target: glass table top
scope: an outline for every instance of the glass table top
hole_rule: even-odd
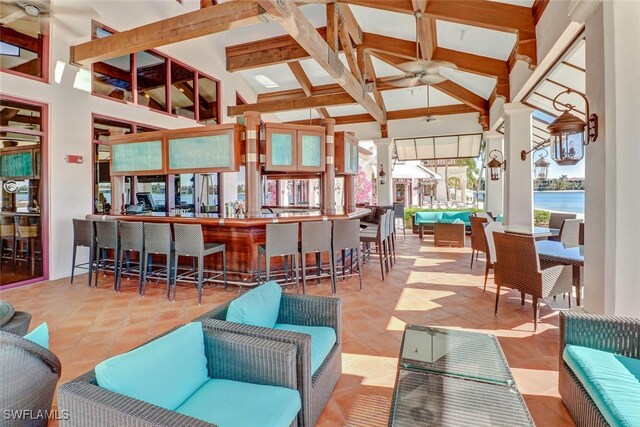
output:
[[[489,334],[450,330],[416,325],[406,325],[399,363],[400,368],[438,373],[505,385],[514,385],[514,381],[503,353],[495,336]]]
[[[397,427],[458,426],[465,427],[474,426],[488,426],[497,427],[534,426],[533,422],[523,399],[515,387],[476,381],[432,373],[400,369],[391,410],[390,425]]]

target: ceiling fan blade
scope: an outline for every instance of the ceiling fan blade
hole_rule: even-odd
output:
[[[439,74],[427,74],[425,75],[424,75],[419,78],[420,82],[426,85],[430,85],[439,83],[443,82],[447,80],[447,78]]]
[[[0,19],[0,24],[3,25],[7,25],[27,15],[26,14],[22,9],[15,7],[16,10]],[[3,7],[4,9],[4,4]]]
[[[421,77],[417,76],[415,77],[411,77],[397,80],[388,82],[390,85],[398,87],[412,87],[416,86],[419,82]]]
[[[82,2],[73,2],[69,4],[61,3],[63,4],[58,3],[54,6],[51,7],[50,13],[54,15],[76,16],[80,16],[84,17],[87,16],[99,18],[98,12],[92,7]]]
[[[390,82],[416,77],[412,75],[400,74],[402,75],[398,75],[383,77],[378,80],[385,82]]]
[[[396,65],[396,69],[397,68],[403,71],[408,74],[417,74],[424,73],[425,69],[424,64],[422,60],[417,60],[415,61],[411,61],[403,63]]]

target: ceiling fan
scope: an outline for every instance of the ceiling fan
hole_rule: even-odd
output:
[[[98,17],[97,11],[84,2],[76,1],[70,1],[62,2],[56,1],[54,6],[47,0],[0,0],[0,4],[2,7],[2,18],[0,18],[0,24],[4,26],[9,25],[15,21],[20,20],[52,20],[56,25],[64,28],[73,34],[79,36],[84,34],[68,23],[66,18],[73,17]]]
[[[421,59],[420,55],[418,35],[419,33],[419,19],[423,14],[420,12],[415,12],[416,24],[416,59],[411,61],[395,65],[394,66],[402,71],[406,74],[387,77],[380,79],[392,85],[399,87],[411,87],[419,85],[428,85],[440,83],[448,79],[440,73],[440,67],[455,69],[458,67],[451,62],[431,59]]]
[[[427,88],[427,113],[423,120],[427,123],[437,121],[436,117],[435,117],[431,114],[430,105],[430,86],[428,83]]]

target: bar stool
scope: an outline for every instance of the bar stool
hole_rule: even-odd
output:
[[[76,267],[81,268],[86,268],[88,271],[88,286],[91,287],[92,277],[94,266],[95,249],[96,245],[95,234],[95,229],[94,222],[90,220],[80,219],[73,218],[73,244],[72,257],[71,278],[70,282],[72,285],[74,278],[74,272]],[[76,262],[77,248],[80,247],[85,247],[89,248],[89,261],[77,264]]]
[[[333,226],[332,242],[333,266],[335,274],[333,294],[337,294],[337,284],[338,272],[335,260],[335,255],[336,251],[351,250],[351,261],[349,269],[349,276],[353,276],[353,252],[355,249],[357,269],[359,278],[360,291],[362,291],[361,255],[360,246],[360,220],[346,220],[344,221],[334,221]],[[342,259],[343,274],[342,276],[343,280],[347,276],[344,263],[344,256]]]
[[[388,256],[390,267],[392,267],[396,262],[396,257],[395,250],[396,238],[395,217],[395,213],[393,210],[389,210],[387,220],[387,245],[388,249],[389,257]]]
[[[218,253],[222,253],[222,258],[223,278],[226,292],[227,286],[226,265],[225,244],[215,243],[204,243],[203,234],[201,225],[174,224],[175,244],[175,252],[173,262],[173,268],[175,273],[173,284],[173,299],[175,302],[176,296],[176,286],[178,267],[178,260],[179,256],[183,256],[197,258],[197,270],[196,270],[198,289],[198,304],[201,304],[203,283],[204,263],[204,257]]]
[[[380,261],[381,273],[382,280],[384,280],[385,264],[387,268],[387,273],[389,270],[387,260],[386,235],[388,213],[384,213],[380,218],[375,231],[369,231],[369,229],[360,230],[360,242],[366,245],[372,243],[376,244]],[[371,249],[369,248],[366,252],[371,256]]]
[[[404,215],[405,205],[405,204],[401,202],[399,203],[393,203],[394,220],[394,236],[395,234],[396,223],[395,221],[398,219],[402,219],[401,223],[403,232],[403,237],[406,238],[406,231]]]
[[[143,224],[144,234],[144,245],[142,259],[142,279],[141,296],[145,296],[146,281],[149,276],[148,271],[153,265],[149,260],[154,254],[166,256],[166,296],[168,301],[170,298],[170,291],[172,276],[172,264],[174,253],[174,244],[172,239],[170,223],[145,223]],[[156,271],[152,271],[150,276],[161,277],[164,275],[165,271],[161,269]]]
[[[306,254],[311,253],[315,253],[316,257],[316,266],[317,272],[316,277],[319,283],[322,274],[321,257],[323,252],[329,253],[329,276],[331,280],[332,294],[334,293],[335,285],[334,265],[332,251],[332,224],[328,221],[315,221],[313,222],[303,222],[301,225],[301,239],[300,250],[302,270],[303,294],[306,294]]]
[[[265,244],[258,245],[258,283],[261,283],[261,257],[265,257],[265,265],[266,281],[270,281],[270,258],[277,256],[285,256],[283,257],[293,256],[294,260],[293,262],[295,271],[296,281],[296,289],[299,293],[299,275],[298,252],[298,223],[293,223],[289,224],[266,224],[266,239]],[[285,283],[287,278],[287,269],[285,266]]]
[[[120,240],[118,234],[118,221],[95,221],[96,234],[95,263],[96,274],[94,280],[94,286],[97,287],[98,282],[99,272],[113,271],[114,280],[113,285],[115,291],[118,291],[118,275],[119,271],[118,256],[120,249]],[[107,257],[107,250],[114,250],[113,260]],[[104,265],[101,267],[101,261]]]
[[[32,276],[35,274],[35,246],[38,235],[38,230],[37,217],[29,217],[20,215],[14,217],[15,232],[14,245],[14,256],[16,260],[25,261]],[[18,242],[24,247],[25,256],[22,260],[18,258]]]
[[[6,216],[0,216],[0,272],[2,271],[3,261],[5,259],[11,260],[12,269],[15,274],[15,225],[12,217]]]
[[[118,254],[118,261],[119,267],[117,286],[116,290],[120,292],[124,267],[123,259],[126,251],[126,262],[128,275],[131,275],[130,258],[130,252],[138,252],[137,272],[138,274],[138,292],[140,295],[142,284],[142,270],[144,246],[144,230],[142,222],[137,222],[121,221],[118,226],[119,230],[120,242]]]

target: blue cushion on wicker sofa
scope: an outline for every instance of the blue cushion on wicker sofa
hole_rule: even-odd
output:
[[[613,427],[622,426],[627,427],[640,425],[640,360],[626,357],[607,352],[579,346],[567,345],[564,350],[563,355],[564,360],[581,382],[608,423]]]
[[[416,212],[415,217],[415,225],[426,224],[434,224],[443,217],[443,212]]]
[[[458,219],[459,219],[465,223],[465,225],[469,226],[471,225],[470,218],[472,213],[469,211],[456,211],[452,212],[444,212],[443,215],[442,219],[444,220],[448,220],[452,221]]]
[[[276,324],[275,329],[307,334],[311,336],[311,375],[314,375],[317,370],[322,364],[336,342],[336,333],[334,329],[330,327],[314,326],[307,326],[287,324]]]
[[[46,322],[44,322],[29,333],[24,336],[23,338],[27,339],[49,350],[49,333],[48,326]]]
[[[205,355],[203,330],[200,322],[192,322],[166,335],[128,352],[103,361],[95,367],[96,379],[100,387],[171,410],[176,409],[208,380],[207,360]]]
[[[277,320],[280,306],[280,302],[282,291],[281,286],[274,281],[270,281],[263,285],[257,287],[232,301],[228,308],[226,318],[227,321],[249,325],[273,328]]]
[[[298,391],[282,387],[246,383],[222,379],[210,379],[180,406],[175,411],[209,422],[221,427],[252,427],[256,426],[275,427],[288,427],[296,417],[301,408],[301,399]]]

